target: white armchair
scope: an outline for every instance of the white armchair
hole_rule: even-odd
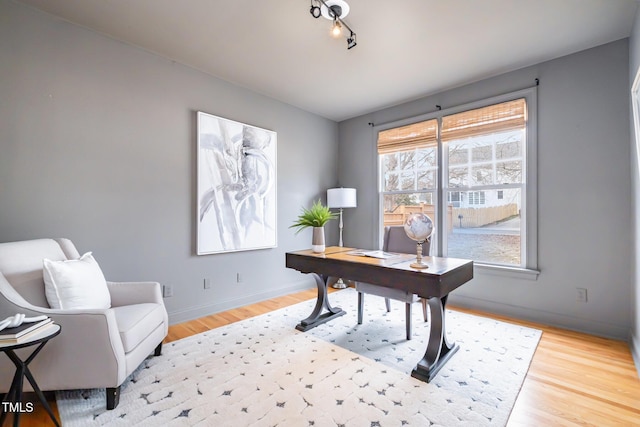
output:
[[[78,259],[80,255],[71,241],[67,239],[40,239],[18,242],[0,243],[0,320],[20,312],[30,316],[45,314],[62,327],[61,333],[47,344],[29,366],[41,390],[59,390],[89,388],[106,388],[106,409],[114,409],[118,403],[121,383],[153,352],[157,357],[161,352],[162,342],[168,331],[168,316],[164,305],[160,286],[158,282],[107,283],[111,299],[111,309],[50,309],[46,298],[43,277],[43,258],[55,261]],[[8,358],[2,357],[0,361],[0,393],[6,393],[10,387],[15,368]],[[25,390],[30,390],[30,384],[25,384]]]

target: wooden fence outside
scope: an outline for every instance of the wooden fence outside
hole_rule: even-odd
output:
[[[453,228],[470,228],[479,227],[497,222],[518,215],[518,209],[517,204],[508,204],[500,206],[477,208],[455,208],[451,206],[447,206],[447,224],[448,232],[452,232]],[[400,205],[392,212],[384,212],[384,226],[397,225],[403,225],[409,215],[415,213],[423,213],[429,216],[433,221],[435,218],[435,206],[428,204],[422,204],[418,205]]]
[[[399,225],[404,225],[407,217],[414,213],[423,213],[427,215],[435,222],[435,206],[430,204],[422,204],[418,205],[400,205],[392,212],[384,212],[384,226]],[[452,218],[453,220],[452,211],[453,209],[450,205],[447,210],[447,217],[448,231],[451,232],[453,227]]]
[[[514,203],[505,205],[479,208],[453,208],[453,213],[454,227],[471,228],[492,224],[506,219],[518,215],[518,206]]]

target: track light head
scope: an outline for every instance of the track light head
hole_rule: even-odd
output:
[[[320,7],[316,6],[315,7],[312,3],[310,10],[310,13],[313,17],[317,19],[318,18],[321,16],[321,11]]]
[[[357,35],[353,32],[352,31],[350,35],[347,39],[347,46],[348,50],[351,49],[357,45],[356,36]]]

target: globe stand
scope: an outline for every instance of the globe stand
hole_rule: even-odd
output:
[[[421,269],[425,269],[429,266],[421,260],[423,259],[422,252],[422,244],[427,241],[433,232],[433,222],[428,216],[423,213],[413,213],[408,216],[404,224],[404,230],[407,236],[417,243],[417,255],[416,262],[410,264],[410,268]]]
[[[419,242],[417,242],[417,255],[416,262],[410,264],[410,267],[418,269],[424,269],[428,268],[428,265],[422,262],[422,247],[423,241]]]

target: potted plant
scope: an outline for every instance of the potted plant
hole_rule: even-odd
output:
[[[307,209],[303,207],[301,213],[295,223],[288,228],[296,228],[296,234],[306,228],[313,227],[312,246],[313,252],[322,253],[325,249],[324,226],[328,221],[337,217],[337,214],[330,211],[328,207],[323,205],[320,200],[313,203],[311,208]]]

